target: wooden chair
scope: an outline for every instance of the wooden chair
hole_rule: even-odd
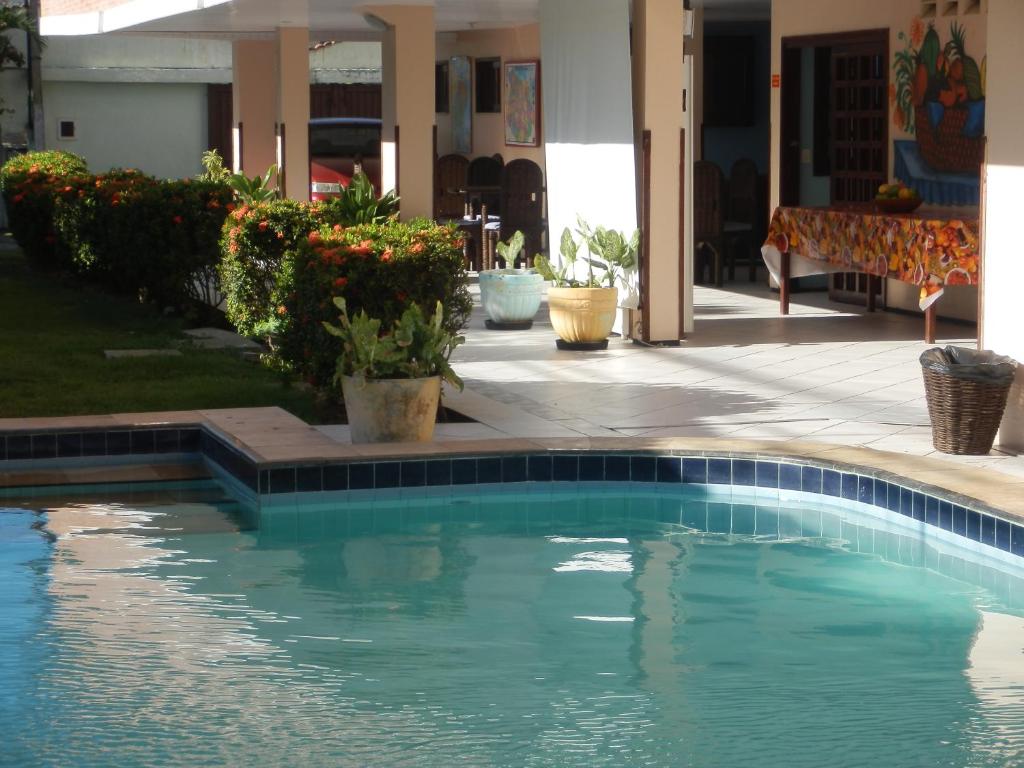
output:
[[[441,219],[461,218],[466,215],[465,204],[465,198],[468,174],[469,160],[462,155],[454,154],[449,154],[439,158],[436,162],[435,185],[435,217]]]
[[[744,158],[734,162],[730,172],[724,224],[724,245],[730,280],[735,279],[737,249],[749,267],[749,278],[751,282],[756,280],[757,267],[761,261],[760,251],[755,251],[755,232],[759,211],[759,176],[757,166],[752,160]]]
[[[499,154],[491,157],[479,157],[472,160],[469,164],[467,179],[466,207],[469,214],[476,215],[485,210],[490,214],[497,215],[500,211],[500,191],[502,171],[504,164]]]
[[[516,159],[504,166],[501,178],[500,207],[500,239],[506,241],[518,230],[524,232],[526,243],[526,259],[531,259],[534,254],[544,251],[545,214],[543,170],[534,162],[527,159]]]
[[[715,285],[719,286],[723,285],[723,261],[725,253],[724,230],[724,176],[720,168],[712,161],[698,161],[693,164],[694,223],[694,237],[697,269],[696,276],[699,282],[703,282],[705,269],[709,262],[701,255],[708,250],[711,254],[710,263],[712,275]]]

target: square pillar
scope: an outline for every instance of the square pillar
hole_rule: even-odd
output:
[[[280,28],[277,33],[276,50],[276,120],[278,127],[278,163],[280,170],[284,196],[293,200],[308,201],[310,197],[309,147],[310,94],[309,33],[307,28]]]
[[[395,189],[400,196],[401,218],[407,219],[419,216],[433,217],[433,195],[435,100],[434,95],[435,28],[433,7],[421,5],[364,6],[363,11],[385,27],[382,44],[382,116],[383,120],[382,151],[382,185],[384,190]]]
[[[276,108],[276,50],[274,40],[235,40],[232,45],[233,63],[233,101],[232,108],[233,158],[226,158],[235,172],[245,172],[248,176],[263,175],[277,160],[275,128]]]
[[[1020,30],[1024,28],[1024,4],[1017,0],[989,0],[987,38],[986,113],[987,152],[983,184],[983,216],[981,290],[982,307],[980,319],[981,346],[1018,360],[1017,380],[1011,389],[998,440],[999,445],[1010,450],[1024,450],[1024,335],[1022,331],[1020,287],[1024,282],[1024,263],[1020,256],[1020,191],[1024,184],[1024,146],[1020,138],[1024,131],[1024,103],[1021,99],[1020,77],[1024,69],[1024,47],[1020,43]]]
[[[684,328],[683,302],[688,299],[684,287],[682,213],[683,150],[684,26],[683,3],[678,0],[634,0],[633,53],[634,121],[638,134],[641,217],[644,223],[647,264],[645,268],[643,304],[643,337],[645,341],[662,342],[681,339]]]

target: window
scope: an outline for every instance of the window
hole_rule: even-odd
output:
[[[449,65],[447,61],[444,61],[435,63],[435,113],[448,113],[450,110],[449,97]]]
[[[501,60],[497,58],[489,58],[487,59],[477,59],[475,63],[476,87],[476,113],[501,113]]]
[[[58,119],[58,139],[67,141],[76,139],[76,125],[73,120],[63,119]]]

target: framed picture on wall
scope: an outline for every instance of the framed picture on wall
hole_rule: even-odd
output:
[[[506,146],[521,146],[536,147],[540,145],[540,62],[537,60],[505,62],[503,79],[505,140]]]
[[[453,56],[449,63],[451,86],[449,94],[449,105],[451,124],[452,152],[469,155],[472,151],[472,63],[468,56]]]

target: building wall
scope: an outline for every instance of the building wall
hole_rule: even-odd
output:
[[[781,74],[781,42],[784,37],[885,28],[889,29],[889,55],[890,83],[893,77],[892,66],[894,53],[904,49],[906,42],[899,35],[909,35],[913,20],[922,14],[922,0],[892,0],[865,2],[851,2],[847,0],[774,0],[772,7],[771,36],[771,73]],[[924,26],[933,21],[943,43],[947,40],[951,23],[962,25],[965,31],[967,52],[980,63],[987,53],[987,11],[989,0],[983,0],[978,12],[922,19]],[[780,90],[774,87],[771,91],[770,196],[772,210],[778,205],[780,169],[780,127],[781,111]],[[977,289],[968,288],[951,292],[937,305],[941,315],[959,319],[972,320],[977,318]],[[888,280],[888,306],[918,312],[918,293],[915,287]],[[893,140],[913,138],[903,128],[895,105],[889,104],[889,177],[892,178],[893,156],[892,144]],[[968,8],[968,0],[960,0],[958,7]]]
[[[507,61],[540,59],[540,30],[538,24],[503,30],[475,31],[439,35],[436,52],[439,62],[455,55],[464,55],[474,58],[500,57],[503,63]],[[506,162],[519,158],[530,159],[545,168],[543,147],[505,147],[503,114],[476,114],[474,103],[472,157],[501,154]],[[451,152],[451,123],[449,114],[436,114],[438,155],[443,155]]]
[[[1024,262],[1021,258],[1020,233],[1020,194],[1024,184],[1024,103],[1021,97],[1021,79],[1024,72],[1024,48],[1021,44],[1021,32],[1024,28],[1024,4],[1018,0],[989,0],[989,50],[991,54],[987,77],[988,119],[988,154],[985,184],[984,273],[982,325],[982,342],[985,347],[1010,356],[1024,365],[1024,334],[1022,330],[1020,287],[1024,282]],[[1024,366],[1020,364],[1000,434],[1000,443],[1008,448],[1024,451]]]
[[[207,145],[206,86],[201,84],[87,83],[45,82],[43,88],[46,111],[46,147],[56,149],[63,149],[83,155],[93,171],[101,171],[114,167],[133,167],[159,177],[175,178],[195,175],[201,170],[200,158]],[[62,141],[57,138],[57,120],[70,119],[75,121],[78,138],[72,141]]]

